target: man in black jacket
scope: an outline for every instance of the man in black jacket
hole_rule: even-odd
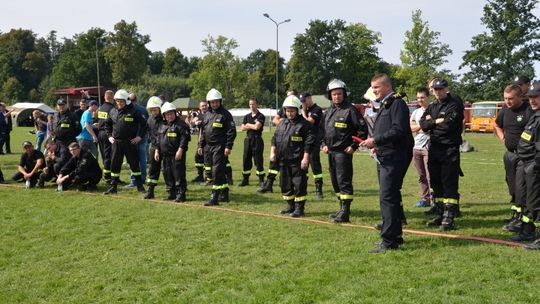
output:
[[[103,161],[103,168],[104,178],[107,183],[111,183],[111,155],[112,145],[109,141],[109,137],[107,133],[106,126],[106,122],[110,116],[110,112],[115,108],[114,99],[114,92],[110,90],[107,90],[104,95],[105,99],[103,103],[98,110],[98,137],[100,152],[101,157]]]
[[[314,130],[310,124],[299,114],[301,105],[300,100],[295,96],[288,96],[283,103],[283,107],[286,117],[277,127],[273,137],[270,156],[270,161],[279,163],[280,169],[280,185],[283,198],[289,206],[281,211],[282,214],[290,214],[291,217],[299,217],[303,215],[306,201],[307,189],[307,170],[309,166],[310,154],[314,148],[315,140]]]
[[[246,131],[247,135],[244,141],[243,166],[243,179],[239,186],[242,187],[249,185],[249,178],[251,174],[251,170],[254,162],[256,167],[256,174],[259,179],[259,187],[263,186],[265,177],[263,160],[264,142],[262,136],[265,121],[265,117],[258,109],[258,100],[252,97],[248,102],[250,112],[243,117],[243,122],[241,126],[241,131]]]
[[[70,112],[65,101],[62,99],[57,100],[57,108],[58,112],[54,114],[52,125],[52,134],[55,138],[58,144],[67,147],[71,143],[76,141],[76,137],[81,131],[80,121],[73,112]]]
[[[112,194],[117,192],[117,186],[119,181],[121,168],[124,156],[125,156],[135,179],[138,192],[142,193],[146,192],[144,188],[141,173],[141,169],[139,164],[137,144],[144,138],[147,130],[147,125],[146,121],[143,117],[134,107],[128,97],[128,92],[123,89],[119,89],[115,94],[114,98],[119,108],[112,109],[105,125],[109,141],[112,145],[111,168],[111,185],[104,194]]]
[[[402,242],[402,221],[403,215],[401,189],[406,172],[412,159],[414,141],[409,124],[409,111],[407,106],[400,96],[394,93],[389,77],[385,74],[378,74],[371,79],[371,86],[378,102],[380,102],[381,106],[374,124],[373,137],[364,141],[362,145],[373,150],[378,160],[377,170],[379,182],[379,193],[380,205],[383,221],[381,232],[382,242],[369,252],[376,253],[383,252],[390,249],[397,249]]]
[[[365,139],[368,133],[367,125],[355,107],[349,102],[345,100],[347,96],[346,86],[344,82],[338,79],[334,79],[329,82],[327,89],[328,98],[332,101],[332,106],[324,113],[321,125],[323,129],[324,136],[322,140],[322,151],[328,155],[330,174],[334,191],[338,197],[341,209],[334,214],[330,215],[335,223],[344,223],[349,222],[350,210],[351,203],[353,199],[353,188],[352,184],[353,168],[352,160],[354,153],[358,147],[358,143],[352,139],[352,135]]]
[[[79,190],[84,191],[97,191],[97,185],[101,179],[102,175],[102,171],[95,157],[88,151],[82,150],[78,142],[74,142],[69,145],[69,151],[72,156],[59,172],[60,173],[56,181],[57,185],[66,188],[73,185]]]
[[[158,182],[161,169],[161,160],[154,157],[155,151],[159,149],[159,130],[164,123],[162,114],[160,109],[163,103],[161,99],[155,95],[149,98],[147,104],[147,108],[150,113],[150,115],[147,121],[150,144],[149,155],[150,155],[148,172],[147,177],[148,190],[143,199],[150,199],[154,198],[154,189]],[[174,197],[169,196],[169,199],[174,199]]]
[[[208,206],[212,206],[219,205],[219,202],[229,202],[229,185],[226,178],[226,167],[236,136],[236,127],[232,115],[223,106],[221,93],[213,87],[207,94],[206,98],[212,109],[204,115],[201,127],[201,131],[198,148],[198,153],[202,156],[204,148],[204,154],[208,153],[212,168],[212,177],[213,181],[212,192],[210,200],[203,205]]]
[[[322,108],[312,101],[312,95],[308,92],[304,92],[300,94],[300,100],[302,103],[302,108],[301,113],[305,120],[312,125],[315,137],[315,145],[313,150],[310,155],[310,164],[314,180],[315,188],[315,193],[318,199],[323,199],[323,178],[322,167],[320,159],[320,144],[323,135],[321,131],[320,124],[323,114]]]
[[[433,199],[437,212],[437,216],[432,220],[427,223],[427,227],[439,226],[441,230],[449,230],[454,229],[454,219],[458,213],[460,196],[458,191],[459,185],[459,177],[461,173],[460,162],[460,153],[459,148],[462,142],[462,136],[464,113],[463,103],[459,100],[449,93],[448,82],[442,78],[437,78],[432,81],[433,94],[437,100],[429,105],[420,121],[420,125],[423,131],[429,133],[430,137],[430,147],[428,155],[428,169],[430,174],[431,184],[433,191]]]
[[[47,150],[47,154],[45,160],[46,165],[39,177],[38,187],[43,188],[46,181],[51,181],[52,179],[57,177],[63,167],[68,161],[71,157],[68,148],[57,144],[55,138],[49,138],[45,146]]]

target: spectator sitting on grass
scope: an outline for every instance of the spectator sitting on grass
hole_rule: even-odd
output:
[[[50,138],[45,144],[47,152],[45,158],[45,166],[42,172],[39,177],[38,187],[43,188],[46,181],[50,181],[54,178],[56,181],[56,178],[63,167],[71,157],[71,155],[66,147],[57,144],[54,138]]]
[[[24,141],[22,147],[23,145],[24,152],[21,156],[18,168],[18,172],[13,175],[12,179],[15,181],[30,181],[30,187],[34,187],[38,180],[40,174],[45,164],[43,153],[35,149],[33,145],[30,141]]]
[[[98,162],[94,156],[88,151],[82,150],[78,142],[73,142],[68,147],[72,156],[62,168],[56,182],[58,186],[62,185],[64,189],[72,185],[76,186],[80,191],[93,191],[97,190],[97,185],[101,179],[102,175],[102,170],[99,166]]]

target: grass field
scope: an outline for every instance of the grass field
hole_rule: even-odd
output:
[[[22,184],[11,183],[0,188],[0,303],[332,303],[537,303],[539,284],[536,266],[539,254],[521,248],[437,237],[405,234],[405,243],[399,250],[377,255],[366,253],[379,239],[377,231],[359,226],[370,226],[380,220],[374,162],[366,154],[356,154],[354,161],[355,199],[352,206],[352,227],[286,219],[277,215],[283,204],[277,191],[273,194],[256,194],[254,174],[251,187],[231,187],[231,202],[217,208],[203,208],[202,203],[209,198],[210,188],[189,184],[187,205],[166,203],[160,200],[144,201],[136,191],[121,189],[118,195],[112,197],[73,191],[56,193],[52,184],[43,190],[24,191]],[[467,134],[466,138],[480,151],[461,155],[465,176],[460,182],[463,216],[457,220],[458,229],[451,234],[507,239],[511,235],[501,229],[501,219],[510,213],[502,163],[503,145],[491,134]],[[416,170],[410,167],[404,184],[403,196],[410,229],[425,231],[424,208],[412,208],[418,198]],[[315,200],[311,180],[305,218],[328,222],[328,214],[337,209],[327,175],[325,178],[325,200]],[[241,177],[241,153],[244,134],[240,133],[231,159],[237,185]],[[0,165],[7,180],[14,172],[20,155],[0,155]],[[12,135],[13,152],[19,152],[22,140],[34,140],[26,128],[17,128]],[[164,187],[157,186],[157,197],[165,196]],[[194,178],[194,167],[189,166],[188,179]],[[194,139],[188,155],[193,161]],[[125,167],[122,179],[127,180],[129,171]],[[238,211],[252,211],[258,214],[242,213]],[[270,133],[265,132],[268,143]]]

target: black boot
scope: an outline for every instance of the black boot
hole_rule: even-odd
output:
[[[169,201],[171,200],[174,200],[176,197],[176,191],[174,187],[172,187],[168,189],[167,188],[168,196],[163,199]]]
[[[340,205],[340,209],[336,212],[329,215],[329,217],[333,219],[337,217],[342,210],[343,208],[343,200],[340,200],[339,203]]]
[[[223,188],[221,191],[219,196],[218,197],[219,201],[222,202],[230,202],[229,195],[229,188]]]
[[[268,178],[262,187],[257,190],[257,192],[262,193],[266,193],[268,192],[273,193],[273,184],[275,179],[275,175],[269,175]]]
[[[510,217],[506,218],[503,219],[503,222],[508,223],[509,223],[515,220],[516,216],[516,212],[517,213],[519,212],[515,210],[512,210],[512,213]]]
[[[154,193],[154,189],[156,185],[152,183],[149,183],[148,186],[148,190],[144,196],[144,199],[153,199],[155,197]]]
[[[440,230],[445,231],[454,229],[454,220],[456,216],[458,207],[456,204],[445,204],[444,206],[443,219],[440,226]]]
[[[523,222],[521,220],[521,213],[519,212],[514,212],[513,216],[515,217],[508,223],[509,224],[503,226],[503,229],[507,230],[511,232],[520,232],[522,227]]]
[[[197,176],[191,181],[194,183],[201,183],[205,181],[203,176],[204,168],[202,167],[196,167],[197,171]]]
[[[117,189],[118,181],[119,179],[117,177],[113,177],[111,180],[111,183],[108,189],[103,193],[104,195],[115,194],[117,193]]]
[[[425,211],[423,214],[426,216],[434,215],[438,215],[439,211],[439,208],[437,207],[437,203],[434,203],[429,210]]]
[[[334,223],[345,223],[349,222],[350,208],[350,207],[352,200],[343,200],[342,203],[342,209],[333,220]]]
[[[295,204],[294,200],[287,200],[288,207],[280,211],[281,214],[290,214],[294,212],[295,210]]]
[[[244,187],[249,185],[249,179],[250,175],[248,174],[243,174],[243,179],[241,183],[240,182],[239,187]]]
[[[317,198],[319,199],[323,199],[323,180],[321,179],[315,179],[315,193]]]
[[[510,241],[519,242],[530,242],[534,241],[538,238],[537,237],[535,233],[536,228],[534,224],[535,223],[525,223],[525,221],[522,225],[522,229],[521,230],[517,235],[510,238],[509,239]]]
[[[38,187],[40,188],[44,188],[45,185],[44,174],[43,172],[42,174],[40,174],[38,183]]]
[[[176,189],[177,194],[175,200],[175,202],[180,203],[186,202],[186,189],[185,189],[182,187],[177,187]]]
[[[137,190],[140,193],[145,193],[146,191],[143,184],[142,177],[140,175],[136,175],[138,176],[135,176],[135,179]]]
[[[263,187],[264,185],[265,178],[265,174],[260,174],[259,176],[258,174],[259,182],[259,187]]]
[[[404,204],[400,203],[400,213],[402,225],[406,225],[408,224],[407,221],[403,207],[403,205]]]
[[[290,214],[290,216],[295,218],[303,216],[304,214],[305,201],[301,201],[303,202],[296,202],[295,204],[295,208],[294,212]]]
[[[434,210],[434,211],[437,216],[431,220],[426,223],[427,227],[437,227],[441,225],[443,218],[443,214],[444,210],[443,203],[438,202],[433,206]]]
[[[220,194],[220,190],[212,190],[211,197],[204,205],[205,206],[218,206],[219,204],[219,199],[218,199]]]

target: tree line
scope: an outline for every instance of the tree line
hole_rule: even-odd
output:
[[[117,88],[121,87],[138,92],[143,100],[154,94],[160,94],[171,100],[178,97],[204,98],[210,86],[220,89],[229,107],[245,106],[247,98],[257,97],[264,106],[273,107],[275,99],[276,51],[256,49],[245,59],[233,54],[239,43],[233,38],[208,36],[201,41],[204,56],[187,57],[176,47],[153,52],[145,46],[151,41],[149,35],[139,33],[136,22],[129,23],[121,19],[110,33],[100,28],[93,28],[69,38],[59,39],[54,29],[45,37],[39,37],[30,29],[13,29],[0,35],[0,98],[10,103],[21,101],[55,103],[54,89],[97,85],[97,71],[99,67],[100,85]],[[342,20],[311,20],[304,32],[296,35],[292,47],[292,55],[288,62],[280,57],[277,65],[280,82],[278,94],[283,97],[287,89],[292,88],[309,91],[313,94],[324,94],[327,82],[332,78],[339,78],[345,81],[354,101],[360,101],[375,73],[389,73],[398,90],[412,96],[418,87],[425,86],[428,79],[434,76],[445,76],[451,83],[452,90],[467,100],[501,100],[501,89],[519,73],[534,78],[534,63],[540,55],[540,21],[533,13],[539,0],[487,0],[481,21],[487,30],[473,37],[460,65],[461,75],[441,68],[452,51],[449,45],[440,41],[440,33],[431,29],[428,21],[423,20],[421,10],[412,11],[412,27],[405,33],[403,48],[400,53],[400,64],[390,64],[379,57],[377,46],[381,41],[381,34],[360,23],[348,23]]]

